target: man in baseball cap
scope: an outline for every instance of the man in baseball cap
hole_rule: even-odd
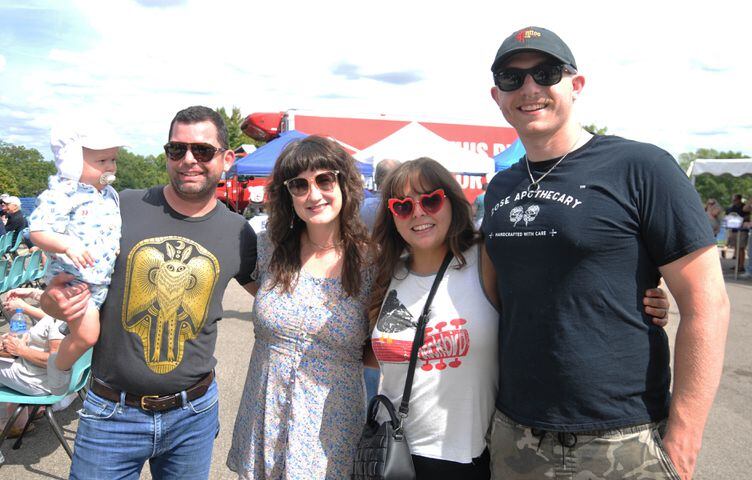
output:
[[[4,211],[7,218],[5,226],[6,232],[15,232],[13,238],[14,245],[19,234],[28,226],[27,221],[21,209],[21,204],[20,199],[16,196],[7,196],[2,199],[4,206]]]
[[[505,39],[498,50],[492,66],[492,71],[496,71],[505,61],[515,54],[523,52],[540,52],[549,55],[576,72],[577,68],[574,56],[569,48],[560,37],[553,32],[543,28],[537,27],[528,27],[517,32]]]
[[[670,154],[654,146],[613,136],[591,135],[581,127],[575,115],[575,103],[586,84],[569,47],[558,35],[542,27],[525,27],[504,39],[491,65],[494,83],[490,93],[507,121],[515,128],[527,153],[517,164],[493,177],[486,194],[482,230],[488,257],[499,274],[496,286],[503,309],[500,322],[499,391],[489,445],[494,478],[535,479],[553,477],[623,478],[626,473],[643,478],[690,478],[694,470],[703,430],[721,375],[729,308],[714,238],[697,193]],[[676,300],[681,317],[675,348],[673,396],[670,392],[669,344],[664,332],[649,323],[640,300],[643,291],[656,286],[661,275]]]

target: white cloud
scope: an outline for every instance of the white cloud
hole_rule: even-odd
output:
[[[33,118],[32,117],[32,116],[29,112],[23,111],[5,111],[3,115],[7,115],[12,118],[17,119],[21,119],[25,120]]]
[[[78,52],[57,48],[53,48],[49,51],[48,58],[50,60],[62,64],[74,66],[83,66],[86,61],[86,52]]]
[[[609,127],[609,132],[655,143],[675,154],[704,147],[750,152],[746,117],[752,106],[738,80],[750,78],[752,66],[746,62],[744,16],[712,2],[701,9],[685,5],[681,9],[652,0],[636,0],[606,14],[600,2],[584,1],[574,11],[569,3],[544,1],[518,9],[497,1],[451,3],[388,0],[365,5],[341,0],[325,2],[288,1],[282,9],[278,4],[241,3],[228,0],[173,2],[162,8],[148,8],[131,1],[77,0],[70,4],[77,21],[60,27],[73,28],[85,40],[72,44],[53,42],[47,46],[45,58],[17,67],[13,55],[23,55],[23,48],[8,52],[1,41],[0,71],[6,57],[15,67],[0,79],[0,92],[33,114],[26,120],[39,129],[61,112],[71,109],[113,121],[138,153],[157,153],[176,110],[197,103],[212,106],[239,106],[244,114],[297,108],[346,113],[384,113],[421,119],[464,121],[470,123],[505,124],[488,93],[491,85],[490,64],[501,40],[515,29],[529,25],[545,26],[559,33],[571,46],[588,83],[578,103],[582,121]],[[366,78],[394,72],[413,74],[421,79],[400,85]],[[333,73],[336,65],[351,64],[361,77],[355,80]],[[710,136],[697,132],[727,132]]]

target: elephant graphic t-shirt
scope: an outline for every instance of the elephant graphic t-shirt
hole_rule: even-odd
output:
[[[108,296],[101,310],[101,335],[94,350],[93,365],[94,375],[114,388],[141,395],[156,395],[176,393],[193,385],[214,368],[216,361],[213,355],[216,341],[217,323],[222,317],[221,301],[228,282],[235,277],[241,285],[248,283],[256,262],[256,239],[253,231],[245,220],[219,203],[209,214],[199,217],[187,217],[176,212],[167,204],[161,186],[144,191],[125,191],[121,193],[122,237]]]

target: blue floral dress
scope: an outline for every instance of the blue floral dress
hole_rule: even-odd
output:
[[[262,233],[258,239],[257,281],[260,287],[253,308],[255,342],[243,394],[235,424],[227,465],[242,478],[257,479],[349,479],[354,452],[365,418],[362,356],[364,343],[368,336],[368,323],[365,311],[373,279],[373,269],[364,268],[362,288],[358,297],[347,297],[339,278],[318,278],[301,271],[292,293],[282,293],[280,288],[269,289],[271,282],[268,266],[272,251],[268,237]]]

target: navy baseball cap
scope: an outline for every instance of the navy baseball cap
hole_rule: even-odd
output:
[[[494,61],[491,68],[492,72],[496,72],[503,63],[512,56],[518,53],[528,51],[534,51],[546,54],[560,61],[576,71],[577,67],[574,57],[571,51],[564,41],[557,35],[551,31],[543,28],[531,26],[517,31],[505,39],[498,50]]]

